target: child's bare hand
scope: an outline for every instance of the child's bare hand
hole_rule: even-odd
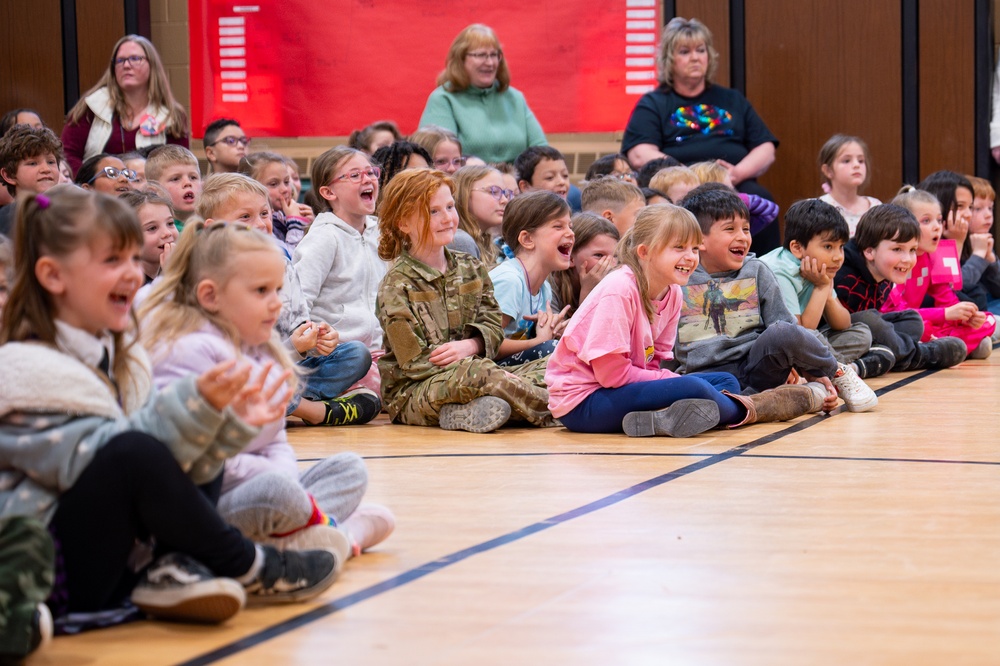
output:
[[[551,315],[549,323],[553,331],[553,337],[557,338],[561,336],[570,321],[566,316],[571,306],[567,305],[559,312]]]
[[[806,380],[800,376],[798,372],[793,368],[790,371],[785,383],[787,384],[794,385],[806,383]]]
[[[949,215],[944,226],[943,236],[946,238],[954,239],[960,251],[968,234],[968,221],[963,218],[957,218],[953,215]]]
[[[274,363],[270,362],[263,366],[257,377],[240,391],[233,400],[230,407],[236,416],[249,425],[258,427],[284,417],[291,394],[287,382],[291,374],[291,370],[286,370],[274,381],[267,384],[267,378]]]
[[[319,327],[315,324],[311,322],[305,322],[292,332],[291,341],[294,347],[300,354],[304,354],[316,347],[319,333]]]
[[[303,204],[295,203],[298,209],[297,216],[307,219],[311,222],[315,219],[315,214],[313,210],[310,206]]]
[[[444,343],[432,351],[429,357],[430,362],[439,367],[444,367],[462,359],[474,356],[479,352],[479,345],[476,339],[465,339],[463,340],[455,340]]]
[[[580,278],[581,290],[581,294],[589,294],[593,289],[605,276],[616,268],[618,264],[617,259],[614,255],[608,255],[602,258],[589,269],[581,274]]]
[[[811,283],[816,287],[825,287],[830,285],[832,281],[826,270],[827,268],[825,263],[820,263],[818,259],[806,256],[802,258],[801,262],[800,271],[801,276]]]
[[[330,354],[339,344],[339,333],[329,325],[324,322],[317,324],[319,331],[317,338],[316,349],[319,354],[324,356]]]
[[[829,412],[835,409],[838,403],[838,395],[836,390],[830,379],[824,376],[814,376],[807,373],[803,373],[808,381],[821,383],[827,389],[827,395],[824,399],[822,411]]]
[[[244,388],[250,376],[250,365],[243,363],[238,363],[236,359],[231,359],[217,364],[200,375],[196,381],[196,387],[203,398],[217,411],[225,409]]]
[[[524,315],[523,319],[535,322],[535,338],[539,343],[553,338],[553,333],[552,326],[550,322],[552,315],[548,302],[544,311],[540,311],[534,314]]]
[[[163,250],[160,256],[160,262],[161,272],[166,270],[169,259],[175,248],[177,242],[169,242],[164,244]]]
[[[993,238],[991,234],[987,233],[977,233],[968,235],[968,239],[971,247],[972,253],[985,259],[991,253],[993,246]]]
[[[976,311],[967,321],[966,324],[973,329],[977,329],[984,325],[986,321],[986,313],[980,311]]]
[[[949,321],[955,321],[968,322],[969,319],[979,311],[974,303],[963,301],[945,308],[945,318]]]

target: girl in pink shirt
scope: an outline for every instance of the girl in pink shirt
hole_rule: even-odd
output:
[[[752,396],[739,396],[739,383],[733,375],[724,372],[698,373],[682,376],[660,367],[661,361],[671,360],[683,299],[681,289],[698,265],[702,232],[692,213],[671,204],[649,206],[638,214],[635,225],[618,243],[617,255],[622,267],[605,277],[581,304],[548,362],[545,378],[549,388],[549,409],[569,430],[581,432],[624,432],[630,436],[667,435],[677,437],[689,437],[720,425],[740,425],[759,421],[782,420],[803,414],[805,407],[821,407],[822,397],[806,386],[784,386]]]

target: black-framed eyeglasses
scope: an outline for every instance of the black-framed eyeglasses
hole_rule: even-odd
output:
[[[334,178],[333,181],[347,180],[353,183],[360,183],[365,176],[369,177],[370,179],[377,180],[382,172],[380,167],[373,166],[363,170],[355,170]]]
[[[467,158],[463,157],[456,157],[458,158],[448,159],[443,158],[434,160],[433,165],[437,168],[442,169],[448,166],[449,164],[457,168],[460,168],[466,165]]]
[[[98,178],[103,176],[113,180],[123,176],[127,181],[132,182],[136,181],[138,177],[137,173],[133,170],[129,169],[118,169],[114,167],[108,166],[97,172],[86,184],[92,184]]]
[[[139,66],[142,62],[149,59],[143,55],[132,55],[125,57],[116,57],[114,61],[115,66],[119,67],[125,64],[126,62],[135,67]]]
[[[474,191],[478,191],[488,193],[499,202],[502,198],[506,198],[509,202],[514,197],[515,193],[512,189],[505,189],[495,185],[485,188],[473,188]]]
[[[244,136],[237,137],[235,136],[229,136],[220,138],[211,144],[209,144],[205,147],[210,147],[218,144],[223,143],[230,147],[234,147],[239,144],[245,147],[249,145],[252,140],[250,137]]]

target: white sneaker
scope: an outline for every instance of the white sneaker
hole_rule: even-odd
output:
[[[839,369],[832,381],[840,397],[845,403],[850,412],[866,412],[878,405],[878,398],[872,389],[860,379],[854,369],[848,365],[838,364]]]

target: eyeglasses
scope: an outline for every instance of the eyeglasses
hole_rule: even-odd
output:
[[[235,147],[237,143],[243,146],[248,146],[252,139],[246,136],[237,137],[235,136],[229,136],[227,137],[221,138],[211,144],[209,144],[205,147],[210,147],[218,144],[223,143],[230,147]]]
[[[135,171],[128,169],[116,169],[118,168],[107,166],[93,176],[88,182],[87,184],[91,184],[98,178],[104,176],[113,180],[123,176],[127,181],[132,182],[136,181],[138,177]]]
[[[505,189],[494,185],[487,188],[473,188],[474,191],[486,192],[499,202],[501,198],[505,198],[509,201],[514,197],[515,193],[512,189]]]
[[[365,176],[371,179],[377,180],[381,173],[381,168],[374,166],[364,170],[355,170],[337,177],[332,180],[336,181],[343,180],[348,180],[352,183],[360,183]]]
[[[463,157],[457,157],[459,158],[447,159],[443,158],[434,160],[433,165],[437,168],[442,169],[448,166],[449,164],[458,168],[466,165],[467,158]]]
[[[492,51],[488,52],[477,52],[467,53],[466,56],[478,61],[497,60],[499,63],[503,58],[503,54],[496,51]]]
[[[608,175],[614,176],[620,180],[626,181],[630,181],[634,182],[637,178],[636,172],[632,171],[628,172],[612,172]]]
[[[139,66],[144,61],[148,59],[146,56],[140,55],[133,55],[131,56],[115,58],[114,63],[116,67],[123,66],[126,62],[135,67]]]

